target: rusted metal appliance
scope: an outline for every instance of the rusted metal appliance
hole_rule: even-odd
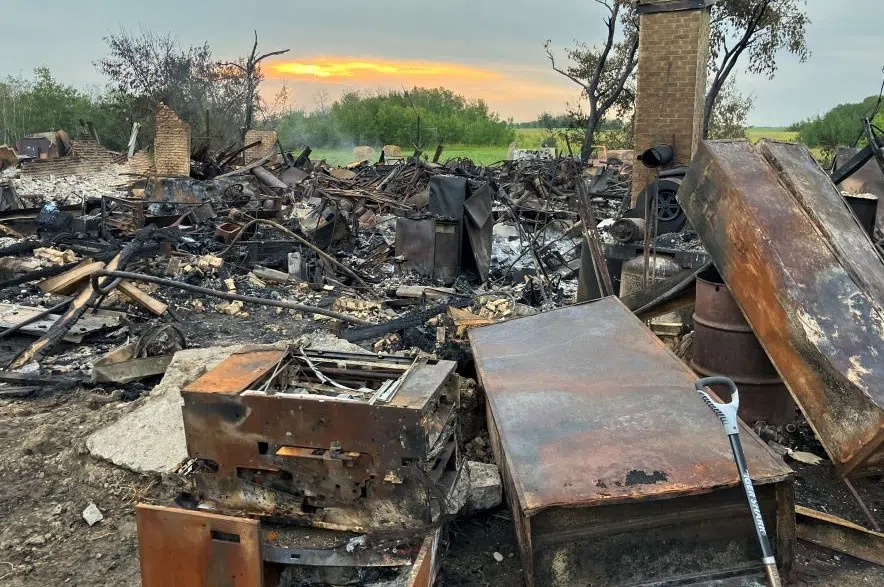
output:
[[[751,327],[842,476],[869,474],[884,471],[884,362],[881,357],[884,342],[884,264],[846,202],[805,146],[763,140],[757,147],[745,141],[703,141],[678,196],[693,226],[697,230]]]
[[[513,513],[526,582],[528,586],[682,584],[761,572],[760,553],[753,523],[720,421],[696,398],[694,373],[676,357],[616,298],[605,299],[470,331],[470,337],[480,381],[486,391],[489,432]],[[776,555],[781,568],[789,568],[794,544],[794,501],[790,470],[742,423],[744,447],[766,526],[775,531]]]
[[[713,267],[697,276],[694,322],[694,351],[691,366],[701,377],[726,376],[733,380],[740,389],[740,418],[750,424],[761,420],[776,425],[785,424],[795,419],[796,407],[789,393],[723,280]],[[716,392],[724,389],[714,388]]]
[[[289,348],[280,350],[247,351],[235,354],[184,389],[184,426],[189,455],[196,460],[195,489],[199,499],[225,513],[242,513],[329,529],[361,532],[388,529],[403,531],[425,528],[436,522],[443,513],[461,470],[456,440],[458,388],[453,376],[456,363]]]
[[[339,532],[274,525],[247,518],[220,515],[197,511],[140,504],[136,507],[142,587],[285,587],[298,584],[352,584],[357,577],[363,585],[394,583],[406,587],[432,587],[437,574],[440,560],[438,552],[442,529],[425,532],[415,538],[388,540],[384,543],[370,544],[365,537]]]

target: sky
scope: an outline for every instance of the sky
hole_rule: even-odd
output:
[[[600,43],[604,32],[601,7],[589,0],[447,0],[443,2],[342,0],[285,0],[274,3],[258,3],[233,0],[121,2],[117,0],[42,0],[38,2],[16,2],[15,8],[2,14],[7,59],[0,60],[0,76],[27,74],[35,67],[48,66],[59,80],[82,88],[107,83],[92,64],[106,52],[102,37],[115,32],[147,30],[176,35],[184,46],[208,41],[218,59],[233,59],[250,51],[253,31],[258,30],[262,50],[290,49],[289,53],[268,65],[264,96],[270,97],[285,84],[296,107],[313,110],[322,98],[333,101],[348,90],[372,91],[415,86],[443,86],[473,98],[482,98],[503,117],[522,121],[533,120],[542,111],[558,113],[580,98],[577,86],[551,70],[542,45],[548,38],[560,54],[577,40]],[[758,126],[781,126],[822,113],[839,103],[859,101],[879,90],[884,59],[876,48],[884,38],[884,0],[808,0],[810,59],[803,65],[786,53],[779,57],[779,69],[774,80],[739,73],[739,89],[754,96],[755,104],[749,123]]]

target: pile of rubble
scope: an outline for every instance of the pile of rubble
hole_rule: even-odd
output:
[[[704,143],[695,166],[668,171],[633,204],[629,154],[586,169],[569,158],[526,158],[483,167],[464,159],[430,161],[420,153],[335,167],[272,145],[256,152],[267,137],[223,154],[200,149],[186,163],[190,177],[148,172],[116,192],[99,180],[26,180],[27,168],[8,169],[0,220],[5,237],[0,244],[0,337],[10,341],[8,367],[0,373],[0,398],[27,398],[87,384],[109,386],[138,405],[87,439],[91,455],[137,472],[174,476],[187,486],[177,508],[142,504],[136,508],[144,585],[174,584],[182,564],[213,585],[238,576],[243,584],[304,585],[432,585],[440,564],[439,547],[448,521],[499,506],[505,491],[513,513],[526,582],[544,584],[628,584],[757,573],[754,535],[717,420],[689,391],[697,374],[732,375],[744,392],[741,415],[761,436],[743,426],[746,453],[782,569],[791,566],[796,529],[793,473],[779,457],[808,453],[787,434],[802,422],[789,393],[798,401],[841,477],[880,474],[881,369],[873,354],[884,336],[878,327],[857,331],[834,305],[812,298],[788,243],[778,239],[758,208],[793,198],[811,211],[835,254],[826,258],[832,291],[851,291],[852,310],[877,325],[881,267],[834,190],[802,191],[829,179],[809,175],[801,152],[762,146],[776,171],[759,168],[756,177],[774,177],[768,188],[790,191],[752,204],[756,187],[743,189],[729,169],[736,143]],[[747,218],[756,213],[757,251],[769,247],[772,260],[743,253],[708,217]],[[828,545],[813,513],[805,512],[797,529]],[[752,272],[773,274],[768,290],[743,280]],[[826,337],[830,330],[861,341],[846,349]],[[635,559],[636,552],[654,552],[669,544],[656,562]],[[197,537],[179,544],[167,538],[183,532]],[[768,328],[774,306],[783,320]],[[93,503],[89,524],[102,522]]]

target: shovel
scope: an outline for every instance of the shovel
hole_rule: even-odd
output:
[[[739,394],[736,384],[730,379],[725,377],[708,377],[696,382],[695,387],[709,406],[721,420],[730,443],[736,464],[747,498],[762,552],[762,560],[771,587],[782,587],[771,545],[766,530],[740,441],[738,420]],[[725,385],[729,387],[732,394],[730,403],[724,404],[716,402],[704,389],[713,385]]]

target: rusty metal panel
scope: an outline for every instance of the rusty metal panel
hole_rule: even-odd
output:
[[[268,350],[236,353],[230,356],[219,365],[186,387],[184,391],[190,392],[236,394],[246,390],[249,386],[277,364],[285,354],[286,350]]]
[[[529,512],[556,505],[595,505],[708,492],[716,488],[737,486],[739,480],[727,441],[715,416],[698,400],[692,387],[697,377],[658,340],[617,298],[607,299],[469,331],[479,376],[484,386],[523,509]],[[746,428],[745,450],[755,482],[767,483],[787,478],[791,472]]]
[[[771,144],[755,147],[744,141],[703,141],[678,197],[747,319],[841,475],[868,474],[884,470],[884,362],[880,356],[884,344],[884,318],[880,259],[832,184],[812,162],[804,147]]]
[[[139,504],[136,508],[136,520],[138,529],[139,555],[143,587],[263,587],[263,567],[259,523],[254,520],[217,515],[201,512]]]
[[[441,564],[441,557],[438,552],[441,540],[442,530],[440,526],[425,539],[415,560],[407,581],[406,587],[433,587]]]
[[[879,565],[884,566],[884,534],[867,529],[846,520],[821,512],[800,506],[796,506],[797,524],[797,532],[800,539]]]
[[[527,585],[574,585],[581,569],[601,584],[627,584],[673,578],[683,579],[695,571],[705,578],[752,570],[759,555],[752,523],[726,437],[717,418],[700,403],[692,386],[697,377],[615,297],[474,330],[470,337],[480,380],[486,392],[489,428],[514,516]],[[744,447],[769,527],[774,528],[781,505],[776,488],[790,483],[791,471],[742,423]],[[674,554],[670,564],[641,564],[634,558],[641,540],[652,558],[663,543]],[[716,547],[729,551],[728,558],[711,556]],[[690,554],[700,548],[711,555],[705,559]]]

